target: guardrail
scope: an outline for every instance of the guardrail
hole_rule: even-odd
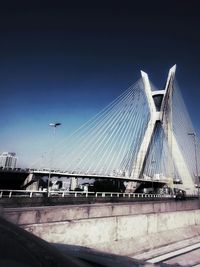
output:
[[[160,194],[156,194],[136,193],[130,193],[110,192],[94,192],[74,191],[52,191],[46,192],[48,191],[22,190],[1,190],[0,188],[0,198],[7,197],[7,198],[22,197],[30,197],[28,198],[35,197],[71,197],[69,196],[78,197],[98,197],[102,198],[106,197],[129,198],[173,198],[173,195]],[[198,197],[197,193],[192,195],[187,195],[187,197]]]

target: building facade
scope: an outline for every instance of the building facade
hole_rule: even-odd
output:
[[[17,163],[17,160],[16,153],[12,152],[3,152],[0,156],[0,167],[7,168],[15,168]]]

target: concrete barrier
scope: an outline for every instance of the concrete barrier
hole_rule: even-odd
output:
[[[23,228],[50,242],[53,242],[65,244],[75,244],[85,246],[101,243],[118,241],[126,239],[134,239],[141,236],[147,236],[147,235],[186,227],[195,225],[199,225],[200,212],[198,209],[193,211],[185,211],[140,215],[130,215],[111,217],[86,219],[58,222],[44,223],[28,225],[24,225]]]
[[[58,222],[74,220],[96,218],[109,217],[116,216],[135,215],[139,214],[160,213],[193,210],[199,209],[199,200],[188,200],[186,201],[174,201],[156,202],[152,201],[144,202],[117,203],[106,203],[90,204],[74,205],[52,206],[25,207],[15,208],[4,208],[4,217],[10,221],[18,225],[43,223],[50,222]]]
[[[200,234],[200,217],[199,202],[194,200],[188,201],[172,201],[161,203],[155,202],[112,204],[103,204],[70,206],[42,207],[29,208],[9,209],[4,209],[4,217],[13,222],[20,225],[28,231],[52,243],[67,244],[84,246],[100,250],[124,255],[131,254],[139,250],[146,250],[152,247],[172,242]]]

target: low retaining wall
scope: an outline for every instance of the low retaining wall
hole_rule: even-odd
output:
[[[199,202],[194,200],[188,201],[172,201],[160,203],[156,202],[141,203],[105,204],[70,206],[44,207],[11,209],[4,209],[4,217],[11,221],[20,225],[28,231],[52,243],[79,245],[98,249],[100,250],[124,255],[130,254],[139,249],[143,250],[148,249],[147,244],[154,247],[161,244],[173,242],[173,239],[187,238],[196,235],[200,233],[200,217]],[[141,246],[137,245],[141,242]]]
[[[86,219],[119,216],[143,214],[181,211],[194,210],[199,209],[199,200],[188,200],[186,201],[162,201],[153,202],[155,201],[141,202],[113,203],[86,204],[78,205],[52,206],[29,207],[13,208],[3,208],[5,218],[14,223],[19,225],[30,224],[37,224],[51,222],[60,222],[65,221]]]

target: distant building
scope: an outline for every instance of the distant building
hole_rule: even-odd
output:
[[[3,152],[0,156],[0,167],[7,168],[15,168],[16,166],[17,160],[16,153],[12,152]]]

